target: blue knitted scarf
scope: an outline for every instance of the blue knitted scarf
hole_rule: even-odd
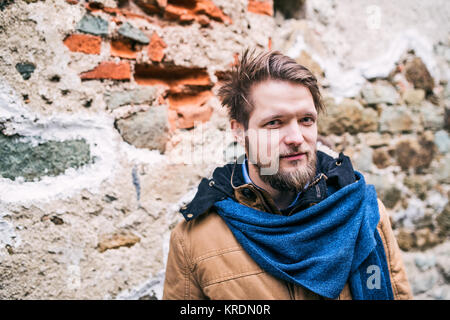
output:
[[[230,198],[214,203],[218,213],[225,221],[239,243],[261,268],[276,277],[299,285],[327,298],[337,298],[348,280],[353,299],[358,300],[391,300],[393,296],[384,248],[376,227],[380,219],[376,192],[373,185],[366,185],[364,178],[359,172],[355,171],[357,181],[340,189],[316,205],[288,216],[282,216],[253,209],[238,203]]]

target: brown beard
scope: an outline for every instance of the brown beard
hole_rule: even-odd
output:
[[[293,172],[284,173],[280,168],[275,174],[271,175],[264,175],[260,174],[261,170],[260,166],[257,164],[259,175],[262,181],[268,184],[273,188],[280,191],[293,191],[298,192],[303,190],[306,186],[314,177],[316,173],[316,154],[315,150],[312,152],[307,152],[307,162],[305,167],[298,168]]]

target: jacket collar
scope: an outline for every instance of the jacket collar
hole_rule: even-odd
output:
[[[203,178],[200,183],[196,194],[191,202],[180,209],[180,212],[188,222],[189,221],[206,212],[218,201],[224,200],[226,198],[231,198],[237,202],[259,209],[277,214],[289,215],[293,213],[309,207],[325,199],[328,195],[349,184],[355,182],[355,176],[350,159],[342,153],[335,159],[321,151],[317,151],[316,177],[309,185],[308,187],[292,206],[284,210],[279,210],[275,205],[269,194],[264,190],[258,188],[251,183],[246,183],[241,168],[246,155],[241,156],[233,163],[226,164],[225,166],[216,168],[211,179]]]

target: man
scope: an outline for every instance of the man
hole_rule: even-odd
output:
[[[222,103],[229,111],[231,127],[238,141],[245,146],[246,155],[243,160],[216,169],[211,179],[203,179],[192,202],[180,210],[185,219],[172,230],[166,273],[163,299],[408,299],[412,297],[398,246],[383,204],[378,200],[373,186],[365,184],[364,177],[353,169],[349,158],[341,153],[336,159],[316,149],[318,114],[324,110],[316,79],[310,71],[278,52],[269,51],[255,55],[246,51],[219,93]]]

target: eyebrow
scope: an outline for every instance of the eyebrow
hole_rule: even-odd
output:
[[[261,123],[269,122],[270,121],[274,119],[286,117],[286,115],[284,114],[275,114],[262,119],[260,122]],[[317,115],[316,113],[308,112],[301,115],[304,116],[311,116],[315,118],[317,117]]]

